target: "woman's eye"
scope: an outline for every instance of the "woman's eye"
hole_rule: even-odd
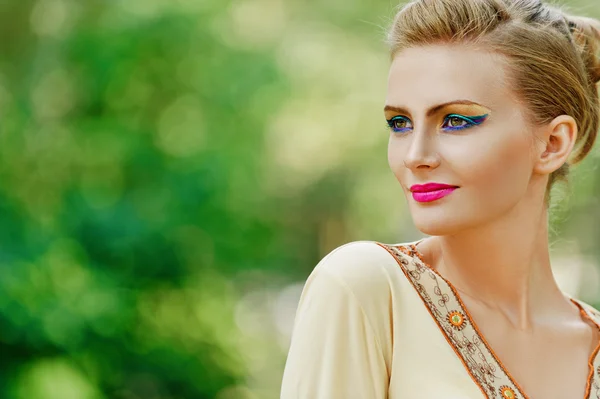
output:
[[[387,121],[388,126],[395,132],[401,132],[409,130],[412,128],[410,120],[408,118],[400,116],[396,116],[388,120]]]
[[[448,121],[448,125],[451,127],[460,127],[464,126],[468,124],[465,120],[458,117],[451,117]]]
[[[407,121],[405,120],[395,120],[393,123],[393,127],[397,129],[402,129],[406,127],[407,125]]]
[[[443,130],[459,130],[469,128],[473,126],[478,125],[484,122],[488,115],[487,114],[478,116],[470,117],[455,114],[451,114],[446,117],[442,126]]]

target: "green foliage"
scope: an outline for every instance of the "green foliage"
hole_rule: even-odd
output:
[[[75,399],[276,398],[286,342],[276,345],[275,324],[256,322],[253,312],[270,306],[271,291],[304,278],[324,252],[352,239],[400,240],[414,237],[415,231],[399,226],[407,217],[385,159],[386,133],[380,116],[388,58],[381,36],[395,6],[385,2],[284,2],[280,0],[245,0],[226,2],[211,0],[143,0],[111,1],[42,0],[0,2],[0,221],[0,399]],[[587,182],[578,206],[588,209],[595,192]],[[273,361],[263,360],[261,369],[247,359],[273,353]],[[243,330],[254,320],[254,339]]]

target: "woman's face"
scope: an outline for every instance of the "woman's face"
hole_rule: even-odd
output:
[[[532,127],[527,123],[524,106],[520,104],[510,86],[501,56],[459,44],[442,44],[405,49],[396,55],[390,69],[385,111],[385,116],[390,126],[388,161],[406,196],[415,225],[426,235],[447,235],[492,221],[532,195],[532,179],[534,164]],[[459,188],[442,190],[431,187],[414,188],[428,183],[438,183]]]

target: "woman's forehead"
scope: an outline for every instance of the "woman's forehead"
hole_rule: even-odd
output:
[[[504,61],[501,56],[474,47],[470,45],[450,44],[442,44],[409,48],[397,53],[390,66],[386,104],[403,106],[408,105],[418,108],[425,107],[458,99],[468,99],[475,102],[486,104],[496,104],[503,101],[512,102],[514,97],[508,82]]]

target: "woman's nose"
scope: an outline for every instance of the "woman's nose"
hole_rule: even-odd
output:
[[[420,132],[412,135],[410,145],[406,153],[404,161],[404,165],[411,170],[424,169],[433,169],[439,166],[440,162],[440,158],[437,152],[435,139],[426,134]]]

